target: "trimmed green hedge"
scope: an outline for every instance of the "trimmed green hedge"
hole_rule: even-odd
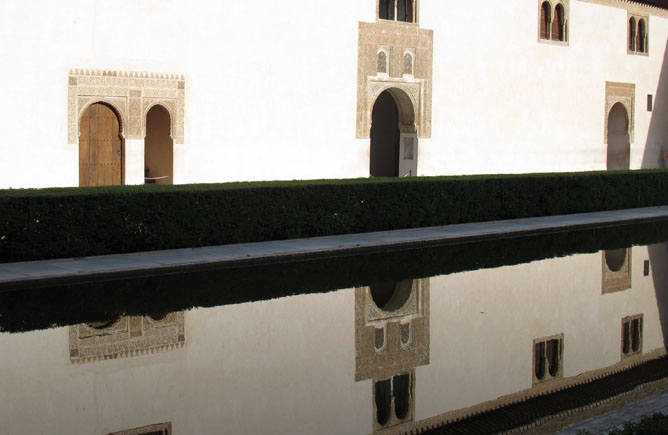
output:
[[[128,186],[0,191],[0,262],[6,262],[156,250],[398,229],[459,223],[632,208],[668,204],[668,169],[635,171],[409,178],[267,182],[169,186]]]

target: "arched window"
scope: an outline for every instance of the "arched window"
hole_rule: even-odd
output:
[[[560,2],[555,8],[554,17],[552,23],[552,32],[551,39],[558,41],[565,41],[565,36],[564,7]]]
[[[646,25],[644,20],[640,19],[638,22],[637,41],[636,46],[638,52],[643,53],[647,53],[646,40]]]
[[[393,377],[393,392],[395,408],[395,414],[398,419],[403,420],[408,414],[410,406],[410,374],[404,374]]]
[[[380,0],[379,13],[379,19],[394,20],[394,0]]]
[[[629,18],[628,40],[628,50],[632,52],[635,51],[636,43],[636,22],[634,17]]]
[[[540,11],[540,39],[549,39],[549,32],[551,20],[551,8],[550,3],[546,1],[542,3]]]
[[[391,414],[391,407],[392,403],[391,398],[391,387],[392,389],[391,378],[386,380],[380,381],[375,383],[375,393],[376,415],[376,419],[379,425],[384,426],[388,421]]]

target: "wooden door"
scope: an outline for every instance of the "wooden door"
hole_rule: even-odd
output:
[[[117,185],[122,184],[122,172],[123,142],[120,135],[120,122],[114,111],[108,106],[102,103],[95,103],[86,110],[80,120],[79,157],[80,163],[79,186],[94,186]]]

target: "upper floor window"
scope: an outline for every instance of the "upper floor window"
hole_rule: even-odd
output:
[[[635,16],[629,15],[627,32],[628,42],[628,54],[648,54],[648,17]]]
[[[412,23],[416,23],[416,4],[417,0],[379,0],[378,11],[378,16],[380,19]]]
[[[539,0],[539,40],[543,41],[568,42],[568,0],[557,1]]]

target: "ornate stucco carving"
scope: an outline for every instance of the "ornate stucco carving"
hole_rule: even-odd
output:
[[[608,122],[610,111],[617,102],[622,103],[626,109],[629,119],[629,140],[632,145],[634,142],[634,127],[635,91],[635,84],[629,83],[606,82],[605,101],[604,139],[604,143],[608,145]]]
[[[358,59],[358,82],[356,133],[356,138],[370,138],[371,116],[376,99],[383,90],[390,90],[399,107],[403,132],[416,132],[420,137],[431,138],[433,31],[419,28],[415,25],[382,20],[375,23],[359,23]],[[382,73],[378,72],[378,54],[381,49],[388,54],[388,71]],[[405,74],[404,57],[407,52],[412,56],[412,75]],[[405,94],[406,98],[401,97]]]
[[[147,109],[156,104],[161,104],[169,111],[171,118],[171,135],[177,145],[184,143],[184,117],[185,81],[182,75],[156,73],[74,69],[70,71],[68,81],[68,143],[77,144],[79,132],[79,119],[88,106],[96,102],[104,102],[111,105],[117,112],[121,121],[121,135],[127,139],[144,139],[146,131],[146,117]]]
[[[86,363],[101,360],[140,355],[164,351],[182,347],[185,342],[184,312],[175,312],[158,319],[147,316],[132,316],[122,317],[108,325],[81,324],[70,327],[70,358],[73,363]]]

